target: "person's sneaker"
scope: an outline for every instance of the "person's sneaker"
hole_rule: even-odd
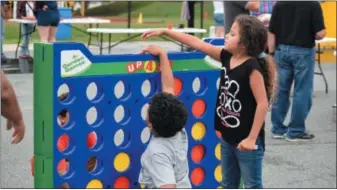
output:
[[[272,133],[272,137],[275,139],[284,139],[286,135],[286,133],[282,134],[280,134]]]
[[[305,133],[302,135],[297,137],[291,138],[287,136],[285,139],[288,141],[292,142],[307,141],[311,141],[315,139],[315,135],[309,133]]]
[[[1,55],[1,64],[6,64],[7,62],[7,58],[3,55]]]

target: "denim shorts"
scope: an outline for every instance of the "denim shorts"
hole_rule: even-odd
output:
[[[214,17],[214,20],[215,26],[224,26],[224,14],[220,13],[215,13],[213,17]]]
[[[57,27],[60,21],[60,14],[58,10],[50,10],[44,11],[40,10],[42,11],[38,11],[37,16],[37,25],[40,26],[48,26]]]
[[[262,164],[264,153],[264,149],[262,139],[260,136],[256,141],[257,149],[252,151],[241,151],[237,149],[237,145],[230,144],[221,139],[221,166],[223,179],[222,184],[223,188],[228,189],[237,189],[240,187],[241,179],[243,180],[244,188],[251,189],[251,188],[258,189],[263,189],[262,180]]]

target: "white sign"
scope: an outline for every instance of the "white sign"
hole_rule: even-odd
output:
[[[92,64],[86,56],[79,50],[66,50],[61,52],[61,75],[62,77],[66,77],[78,75],[82,73],[88,69],[91,65]]]

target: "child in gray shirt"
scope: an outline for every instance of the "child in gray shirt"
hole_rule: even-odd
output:
[[[152,134],[152,137],[146,149],[141,158],[141,164],[142,166],[139,177],[139,183],[143,185],[146,188],[191,188],[191,184],[189,178],[189,170],[187,152],[188,154],[188,138],[184,127],[187,120],[187,111],[183,102],[178,99],[174,94],[174,80],[172,71],[169,62],[168,57],[164,50],[157,46],[149,46],[148,48],[144,49],[142,53],[147,52],[155,56],[158,56],[160,60],[162,92],[157,94],[151,99],[146,120],[149,128]]]

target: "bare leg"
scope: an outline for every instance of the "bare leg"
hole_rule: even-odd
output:
[[[225,37],[225,32],[224,27],[220,27],[219,32],[220,37],[224,37],[223,38]]]
[[[57,27],[50,27],[49,32],[48,42],[52,43],[56,41],[55,35],[56,36]]]
[[[224,37],[224,27],[216,27],[216,37]]]
[[[220,37],[219,31],[219,27],[216,27],[215,32],[215,37]]]
[[[40,38],[40,42],[47,43],[48,41],[49,31],[49,27],[47,26],[38,26],[38,29]]]

